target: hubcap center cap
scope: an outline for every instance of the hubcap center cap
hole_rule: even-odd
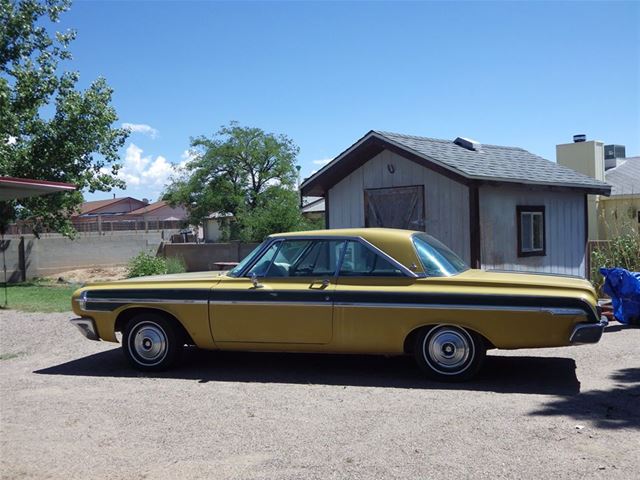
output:
[[[453,355],[455,351],[455,348],[453,344],[449,343],[445,343],[442,347],[442,353],[447,357],[449,357]]]

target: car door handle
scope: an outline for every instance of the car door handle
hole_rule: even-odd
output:
[[[330,279],[326,278],[322,280],[313,280],[308,288],[313,289],[324,289],[328,287],[330,283]]]

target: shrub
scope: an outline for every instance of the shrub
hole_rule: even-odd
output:
[[[177,273],[182,273],[186,271],[186,264],[182,258],[172,257],[164,259],[166,264],[166,273],[170,274]]]
[[[158,257],[149,252],[140,252],[137,256],[131,259],[128,264],[127,278],[173,273],[180,273],[186,270],[184,262],[181,259],[173,258],[166,259],[162,257]]]
[[[603,276],[599,273],[599,269],[603,267],[608,268],[619,267],[631,271],[640,271],[640,233],[635,232],[621,235],[607,242],[603,242],[594,249],[591,254],[591,278],[595,287],[599,292],[604,282]]]

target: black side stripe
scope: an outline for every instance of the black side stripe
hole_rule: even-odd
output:
[[[173,301],[250,302],[306,303],[331,302],[338,304],[360,304],[379,305],[383,308],[385,304],[400,305],[424,305],[426,309],[431,305],[469,306],[492,307],[568,308],[579,309],[585,312],[591,322],[599,321],[589,303],[577,298],[532,296],[486,295],[478,294],[453,294],[353,291],[325,291],[321,289],[313,289],[294,291],[251,289],[232,290],[220,289],[139,289],[135,290],[108,290],[87,292],[87,310],[110,311],[137,300],[165,301],[169,304]],[[97,302],[90,302],[93,298]]]

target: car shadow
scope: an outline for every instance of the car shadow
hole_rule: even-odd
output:
[[[624,324],[616,322],[615,324],[611,323],[604,328],[604,332],[606,333],[617,332],[630,329],[639,329],[640,325]]]
[[[598,428],[615,429],[625,428],[630,429],[640,429],[640,368],[625,368],[613,373],[610,378],[616,382],[615,387],[604,390],[591,390],[572,398],[558,398],[548,403],[540,410],[532,412],[532,415],[553,416],[557,415],[568,416],[580,421],[592,421]]]
[[[201,383],[214,382],[243,382],[305,384],[423,389],[442,389],[476,391],[489,391],[501,393],[545,394],[569,396],[579,393],[580,385],[575,373],[576,367],[574,360],[554,357],[488,356],[482,370],[473,381],[461,383],[444,383],[427,380],[410,357],[389,357],[365,355],[338,355],[282,353],[213,352],[190,348],[185,351],[179,365],[167,372],[155,373],[142,373],[132,369],[126,362],[120,349],[114,349],[39,370],[33,373],[48,375],[173,378],[197,381]]]

